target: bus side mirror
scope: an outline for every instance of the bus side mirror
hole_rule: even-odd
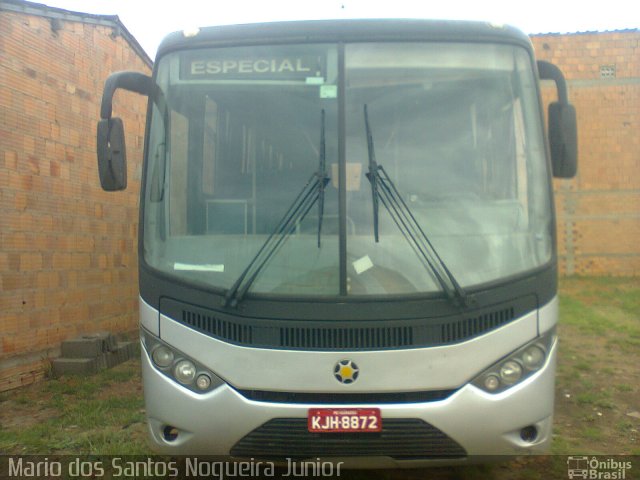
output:
[[[97,127],[97,151],[99,176],[102,188],[106,191],[118,191],[126,189],[127,183],[127,174],[126,151],[123,122],[119,117],[100,120]]]
[[[153,86],[152,77],[136,72],[116,72],[108,77],[105,83],[100,112],[101,118],[97,126],[97,154],[99,175],[102,188],[106,191],[117,191],[124,190],[127,185],[126,149],[123,123],[120,118],[112,117],[112,102],[115,91],[120,88],[144,95],[149,96]]]
[[[575,176],[577,169],[577,125],[575,108],[569,104],[562,104],[559,102],[554,102],[549,105],[548,116],[549,139],[553,173],[554,177],[563,178],[571,178]]]
[[[554,177],[563,178],[573,178],[577,171],[577,124],[575,108],[568,101],[566,84],[563,74],[557,66],[545,61],[537,61],[540,80],[554,80],[558,94],[558,101],[550,104],[548,111],[548,133],[553,173]]]

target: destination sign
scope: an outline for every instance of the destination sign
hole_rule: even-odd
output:
[[[180,77],[185,80],[205,79],[210,80],[294,80],[303,81],[310,78],[325,78],[326,60],[323,56],[304,54],[293,54],[285,56],[239,56],[235,57],[217,56],[208,57],[195,55],[185,55],[181,60]],[[207,51],[206,53],[211,54],[216,52]]]

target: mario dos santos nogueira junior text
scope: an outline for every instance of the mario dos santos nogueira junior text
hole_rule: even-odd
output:
[[[45,457],[8,457],[8,461],[2,469],[7,477],[0,478],[40,478],[45,477],[50,478],[71,476],[99,478],[106,475],[110,477],[160,477],[181,475],[186,477],[223,479],[228,478],[250,478],[255,477],[292,478],[325,477],[340,476],[343,462],[322,461],[318,458],[311,460],[295,460],[288,458],[282,462],[262,461],[252,458],[246,461],[237,461],[213,460],[194,457],[185,457],[178,459],[156,459],[149,457],[143,460],[138,459],[134,460],[123,457],[113,457],[108,460],[66,457],[62,460]]]

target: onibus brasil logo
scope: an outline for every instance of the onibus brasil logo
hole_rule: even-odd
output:
[[[623,461],[612,458],[603,459],[593,456],[569,456],[567,460],[568,478],[573,479],[606,480],[623,480],[627,478],[626,474],[632,467],[632,461]]]

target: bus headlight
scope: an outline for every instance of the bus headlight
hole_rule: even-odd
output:
[[[471,383],[483,390],[489,393],[499,393],[521,382],[532,375],[543,367],[547,359],[552,346],[556,338],[556,332],[554,328],[525,345],[493,365],[475,378]]]
[[[180,360],[176,365],[174,369],[174,375],[176,379],[181,383],[187,385],[192,383],[196,375],[196,367],[191,361],[187,360]]]
[[[154,351],[153,349],[152,358],[155,364],[160,367],[163,368],[169,367],[173,363],[174,357],[173,352],[167,347],[163,345],[159,345]]]
[[[536,370],[540,368],[543,364],[546,356],[544,351],[540,347],[536,345],[532,345],[523,352],[522,359],[524,367],[530,370]]]
[[[522,376],[522,368],[519,363],[513,360],[509,360],[502,365],[500,369],[500,378],[504,384],[511,385],[516,383]]]
[[[484,386],[486,390],[492,392],[497,390],[500,386],[500,380],[497,376],[493,374],[490,374],[485,377],[484,382]]]
[[[167,344],[141,327],[141,338],[143,346],[143,350],[150,356],[153,365],[158,371],[187,388],[198,393],[205,393],[213,390],[226,383],[207,368],[197,362],[178,350]]]
[[[196,387],[200,390],[206,390],[210,387],[211,383],[211,380],[208,375],[205,374],[201,374],[197,377],[196,382]]]

